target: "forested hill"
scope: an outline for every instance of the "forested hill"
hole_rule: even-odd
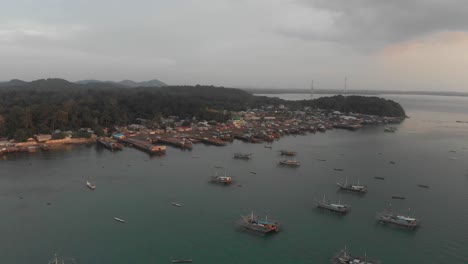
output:
[[[296,101],[296,104],[303,106],[309,106],[322,109],[337,110],[345,113],[350,112],[373,115],[396,117],[406,117],[406,113],[400,104],[391,100],[389,100],[377,97],[349,95],[351,96],[336,95],[329,97],[322,97],[312,100],[308,100]]]
[[[213,111],[213,109],[238,111],[269,105],[277,106],[282,104],[293,109],[298,109],[306,106],[368,114],[395,116],[406,116],[400,105],[394,102],[374,97],[363,97],[355,96],[343,97],[338,96],[313,100],[295,101],[285,101],[280,99],[253,95],[245,91],[238,89],[207,86],[178,86],[125,88],[111,83],[98,83],[78,84],[59,79],[44,79],[31,82],[25,82],[16,80],[0,84],[0,135],[20,140],[38,133],[50,133],[56,129],[67,130],[75,130],[82,127],[90,127],[97,131],[112,125],[126,125],[134,122],[138,118],[157,120],[162,117],[174,115],[183,119],[195,117],[199,119],[223,121],[231,117],[221,111]]]

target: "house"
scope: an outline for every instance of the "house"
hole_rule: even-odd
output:
[[[44,142],[51,139],[53,137],[49,134],[37,134],[39,135],[35,135],[36,140],[39,142]]]
[[[117,133],[112,136],[114,139],[121,139],[125,138],[125,135],[121,133]]]

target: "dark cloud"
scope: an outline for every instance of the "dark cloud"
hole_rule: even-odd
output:
[[[303,28],[284,28],[279,31],[285,35],[305,39],[310,39],[330,41],[335,41],[365,48],[373,48],[388,44],[407,40],[428,34],[444,31],[468,31],[468,1],[464,0],[302,0],[298,2],[313,9],[328,12],[334,24],[325,33]]]

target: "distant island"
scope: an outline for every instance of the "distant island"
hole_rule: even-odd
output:
[[[0,136],[19,141],[24,141],[36,134],[50,134],[56,131],[82,131],[85,127],[99,135],[104,135],[104,129],[117,126],[125,126],[136,123],[140,120],[148,120],[156,126],[160,126],[164,118],[176,116],[182,125],[188,125],[195,120],[201,120],[221,122],[232,120],[239,111],[246,111],[250,109],[288,109],[288,114],[307,109],[317,109],[369,115],[395,117],[402,118],[406,117],[404,109],[396,102],[375,97],[361,96],[341,96],[325,97],[312,100],[290,101],[262,96],[256,96],[246,91],[239,89],[209,86],[156,86],[148,87],[140,86],[129,89],[117,83],[94,81],[85,81],[78,84],[61,79],[42,79],[30,82],[15,80],[0,85]]]
[[[345,94],[356,95],[387,95],[391,94],[414,95],[421,95],[444,96],[457,96],[468,97],[468,93],[464,92],[435,91],[411,91],[389,90],[347,90]],[[311,92],[310,89],[278,89],[256,88],[242,88],[245,90],[252,93],[257,94],[308,94]],[[339,94],[343,93],[343,90],[331,89],[315,89],[314,92],[316,94]]]

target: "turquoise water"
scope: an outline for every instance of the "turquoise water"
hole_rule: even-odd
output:
[[[337,130],[303,136],[289,136],[273,143],[273,149],[264,148],[262,144],[248,144],[236,141],[226,147],[196,145],[191,152],[169,148],[166,156],[152,158],[137,150],[126,148],[117,154],[94,146],[81,146],[68,150],[12,156],[0,162],[0,207],[3,213],[0,223],[0,263],[47,263],[55,253],[75,259],[80,263],[170,263],[170,258],[192,258],[195,263],[326,263],[335,252],[346,245],[355,254],[366,254],[387,263],[468,263],[468,164],[468,124],[459,124],[456,120],[468,120],[468,98],[409,96],[394,96],[393,99],[403,104],[410,117],[401,124],[397,133],[384,133],[382,127],[368,127],[355,132]],[[260,236],[238,230],[235,222],[243,215],[253,211],[281,221],[284,229],[274,236]],[[422,227],[414,232],[377,224],[374,219],[375,213],[385,208],[391,201],[394,209],[406,213],[411,207],[411,214],[422,218]],[[322,212],[314,208],[313,198],[325,195],[332,200],[338,199],[354,207],[350,214],[342,216]],[[336,182],[345,178],[368,185],[369,192],[362,196],[337,191]],[[278,150],[283,148],[295,150],[302,165],[298,168],[277,167]],[[214,166],[222,166],[236,182],[227,187],[208,184],[209,176],[215,171]],[[232,159],[232,154],[239,151],[254,153],[250,161]],[[95,191],[88,190],[84,184],[89,176],[98,187]],[[391,200],[393,195],[406,196],[406,200]],[[114,221],[114,217],[126,219],[125,225]],[[430,189],[419,188],[416,184],[428,184]],[[171,201],[183,204],[181,208],[172,206]],[[374,176],[386,177],[384,181],[374,180]],[[343,172],[332,170],[341,167]]]

